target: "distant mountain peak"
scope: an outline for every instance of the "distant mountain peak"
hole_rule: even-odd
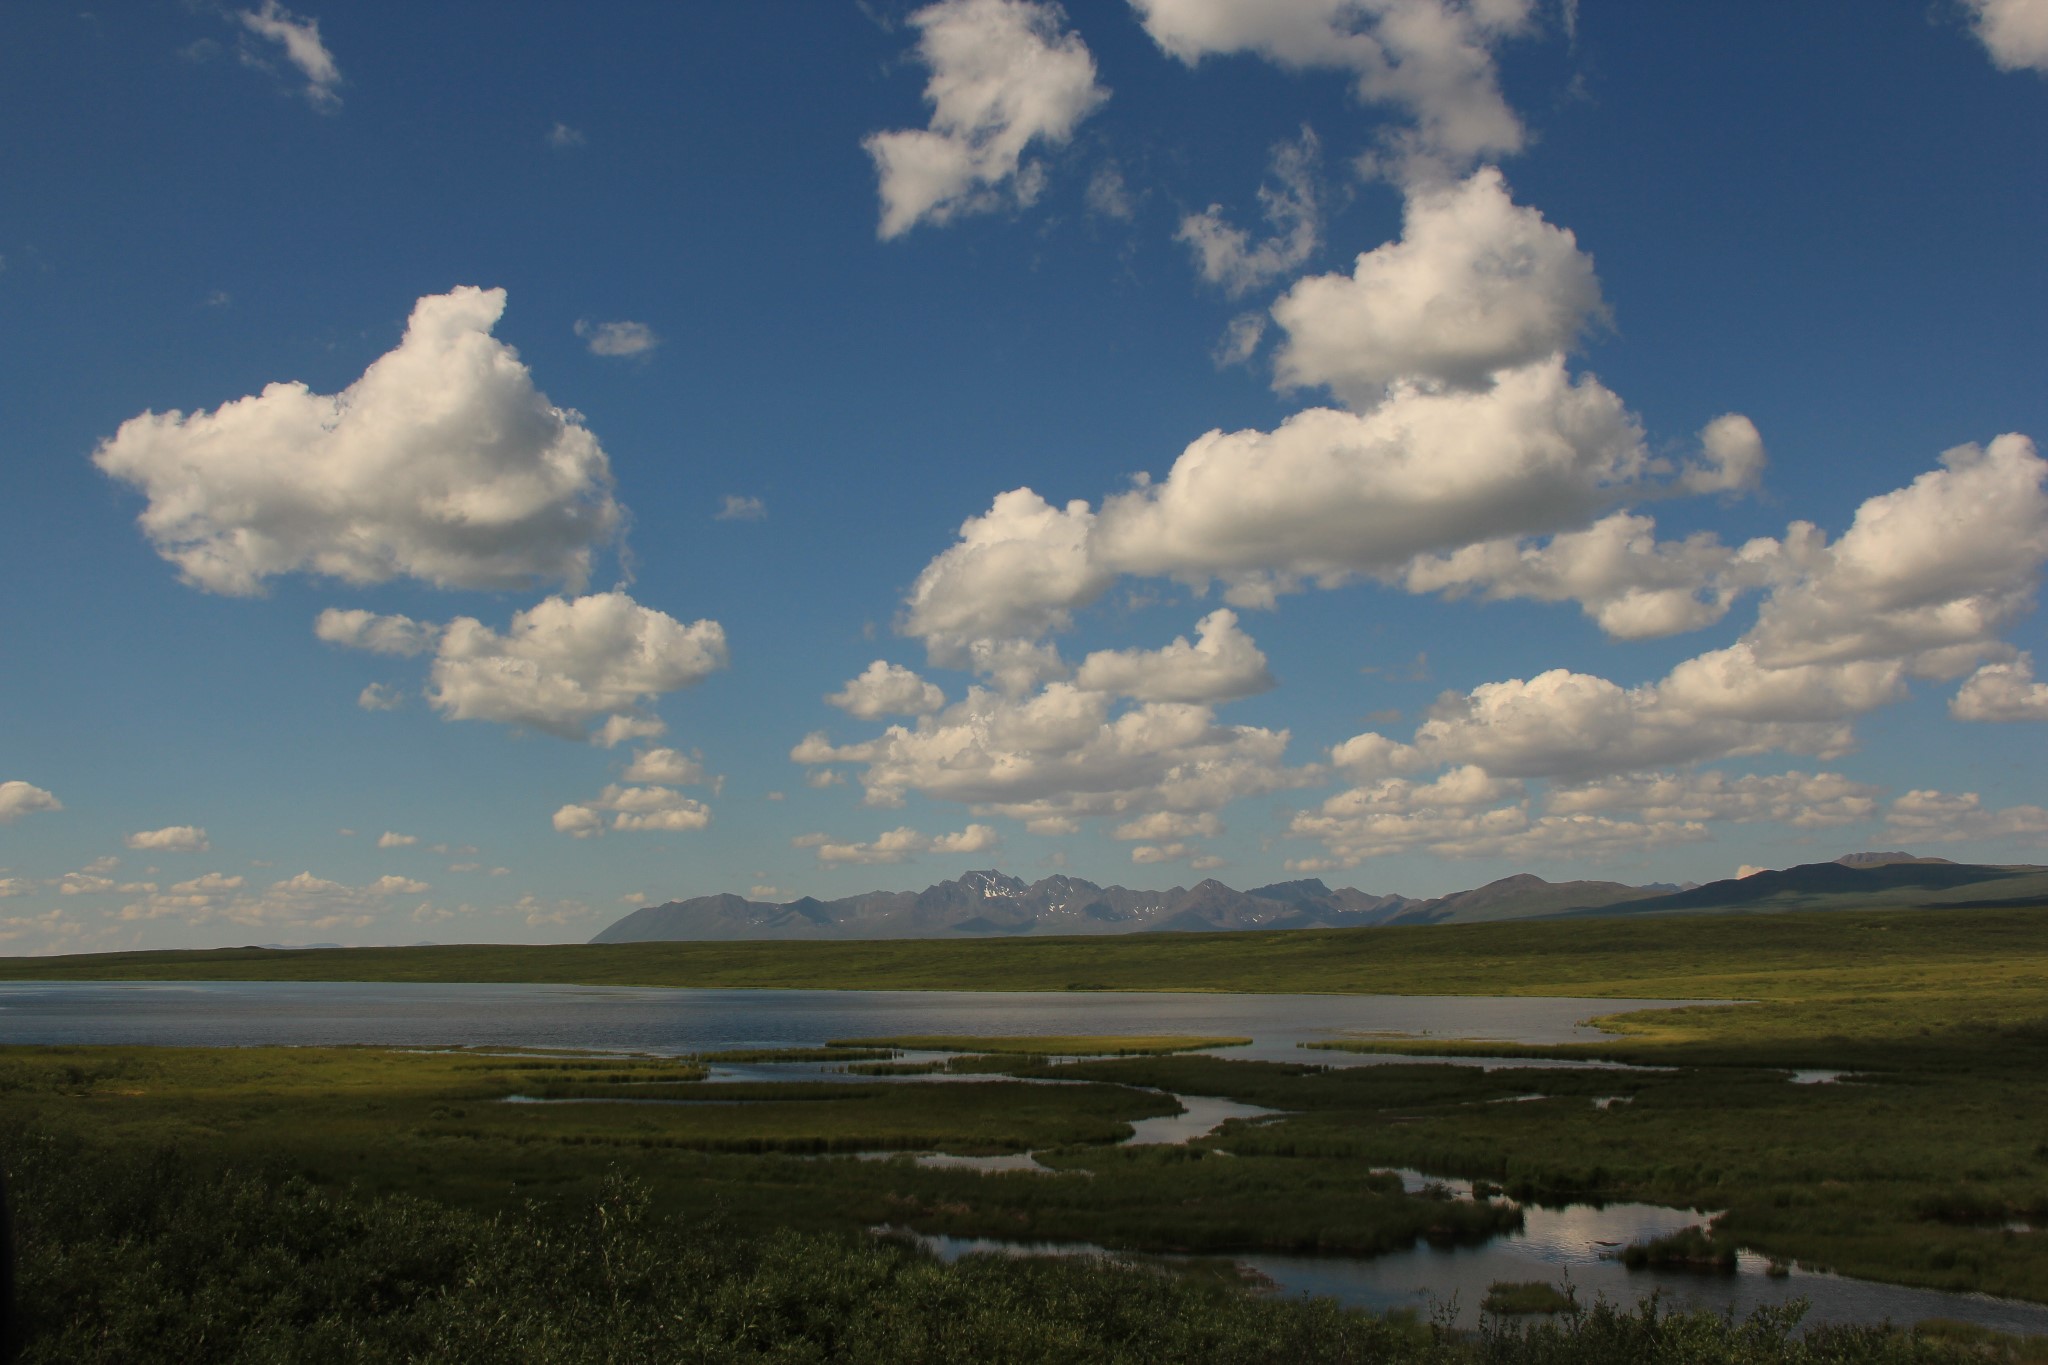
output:
[[[1854,868],[1865,868],[1905,864],[1954,865],[1951,859],[1917,856],[1898,851],[1878,851],[1846,854],[1834,860],[1838,865]]]
[[[1027,885],[1019,879],[1008,876],[995,869],[966,872],[954,884],[970,891],[976,891],[988,898],[1013,897],[1028,890]]]
[[[1118,934],[1134,932],[1234,932],[1252,930],[1361,927],[1393,923],[1469,922],[1559,913],[1644,897],[1649,889],[1602,882],[1551,883],[1527,872],[1427,902],[1400,895],[1374,895],[1351,888],[1330,889],[1320,878],[1305,878],[1239,891],[1213,878],[1160,891],[1103,886],[1059,872],[1030,884],[993,868],[971,870],[918,891],[874,891],[825,901],[806,896],[781,904],[750,900],[728,892],[641,908],[606,927],[593,943],[752,939],[803,940]]]

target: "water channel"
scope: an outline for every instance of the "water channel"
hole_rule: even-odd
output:
[[[911,1035],[1106,1035],[1191,1034],[1253,1038],[1221,1056],[1339,1066],[1390,1065],[1433,1060],[1502,1067],[1559,1065],[1516,1058],[1406,1056],[1303,1050],[1300,1044],[1359,1036],[1482,1040],[1541,1045],[1598,1039],[1588,1017],[1702,1001],[1397,996],[724,990],[481,984],[199,982],[191,983],[0,983],[0,1044],[456,1046],[677,1054],[732,1048],[809,1047],[839,1038]],[[1632,1302],[1655,1289],[1668,1305],[1745,1314],[1757,1306],[1809,1299],[1808,1322],[1910,1322],[1939,1315],[2015,1332],[2048,1333],[2048,1306],[1890,1286],[1799,1269],[1774,1277],[1762,1258],[1745,1252],[1734,1275],[1626,1269],[1611,1255],[1620,1247],[1703,1221],[1702,1213],[1647,1205],[1526,1207],[1524,1228],[1474,1248],[1417,1248],[1370,1259],[1259,1254],[1234,1258],[1283,1293],[1325,1295],[1362,1308],[1454,1309],[1459,1323],[1473,1325],[1491,1283],[1539,1279],[1573,1285],[1582,1301]],[[1131,1142],[1189,1142],[1233,1118],[1256,1119],[1270,1112],[1227,1100],[1189,1096],[1180,1115],[1139,1121]],[[913,1239],[947,1260],[977,1252],[1107,1255],[1102,1249],[918,1236]],[[926,1152],[910,1160],[982,1170],[992,1178],[1062,1178],[1026,1155],[978,1159]],[[754,1079],[859,1080],[822,1066],[717,1067],[714,1076]],[[1787,1081],[1829,1084],[1832,1073],[1801,1073]]]

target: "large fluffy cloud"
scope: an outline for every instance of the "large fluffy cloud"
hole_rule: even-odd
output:
[[[2009,71],[2029,68],[2048,74],[2048,0],[1963,0],[1973,14],[1973,27],[1998,68]]]
[[[863,144],[876,164],[882,208],[879,233],[885,240],[901,235],[921,221],[944,223],[961,214],[989,210],[1009,201],[1028,204],[1036,197],[1043,173],[1021,161],[1033,141],[1056,145],[1067,141],[1081,121],[1109,95],[1097,82],[1094,60],[1077,34],[1064,30],[1064,14],[1056,4],[1019,0],[943,0],[911,14],[909,22],[919,30],[918,57],[931,70],[924,95],[933,108],[929,128],[872,133]]]
[[[1874,659],[1909,659],[1917,672],[1946,677],[1965,671],[1995,646],[1998,633],[2031,607],[2042,562],[2048,559],[2048,466],[2025,436],[2007,434],[1982,447],[1967,444],[1944,453],[1940,468],[1919,476],[1910,486],[1864,501],[1848,531],[1830,546],[1811,528],[1796,524],[1786,543],[1787,580],[1770,594],[1748,639],[1767,668]]]
[[[1778,547],[1773,540],[1735,551],[1707,532],[1676,542],[1658,541],[1654,519],[1634,513],[1615,513],[1580,531],[1561,533],[1542,543],[1507,538],[1468,545],[1446,554],[1419,556],[1405,567],[1402,580],[1411,593],[1442,592],[1454,597],[1472,593],[1490,601],[1525,599],[1547,602],[1576,601],[1611,637],[1643,640],[1700,628],[1722,619],[1742,589],[1762,583]]]
[[[1534,816],[1526,799],[1503,805],[1501,799],[1520,794],[1521,784],[1501,781],[1470,765],[1425,784],[1392,778],[1355,787],[1327,798],[1317,808],[1296,812],[1288,826],[1289,837],[1315,840],[1323,846],[1326,856],[1289,861],[1291,869],[1310,871],[1352,866],[1372,858],[1420,850],[1447,857],[1510,857],[1536,859],[1592,857],[1708,838],[1706,825],[1691,819],[1618,819],[1581,812]]]
[[[1980,668],[1965,682],[1951,702],[1950,714],[1961,720],[1987,722],[2048,720],[2048,683],[2034,681],[2031,655],[2022,654],[2011,662],[1988,664]]]
[[[1683,773],[1648,773],[1550,789],[1546,803],[1551,813],[1568,815],[1621,810],[1654,822],[1727,821],[1745,823],[1768,821],[1802,829],[1838,827],[1874,817],[1882,789],[1833,773],[1788,772],[1781,774],[1732,776],[1716,769]]]
[[[944,692],[909,669],[877,658],[861,674],[850,680],[840,692],[827,696],[826,701],[859,718],[876,719],[886,715],[924,715],[940,709],[945,703]]]
[[[62,802],[50,791],[21,780],[0,781],[0,825],[11,824],[22,817],[31,813],[59,811],[63,809]]]
[[[1617,397],[1590,377],[1573,382],[1560,358],[1506,373],[1484,393],[1440,392],[1398,386],[1382,404],[1361,415],[1318,407],[1292,416],[1275,431],[1210,432],[1187,447],[1164,480],[1106,499],[1095,532],[1100,561],[1120,571],[1198,581],[1220,577],[1240,601],[1257,602],[1306,578],[1328,583],[1397,566],[1416,553],[1502,534],[1572,525],[1599,509],[1645,470],[1640,429]]]
[[[1089,654],[1074,677],[1079,688],[1117,694],[1148,702],[1220,702],[1257,694],[1275,686],[1266,658],[1251,638],[1239,628],[1236,613],[1220,608],[1204,617],[1197,625],[1197,640],[1192,644],[1183,636],[1160,650],[1106,650]]]
[[[1579,251],[1572,232],[1548,224],[1536,210],[1514,205],[1500,171],[1487,167],[1461,183],[1417,188],[1408,196],[1402,237],[1358,256],[1352,273],[1308,277],[1296,282],[1273,306],[1271,314],[1288,336],[1275,356],[1276,380],[1285,387],[1326,386],[1357,410],[1377,402],[1386,385],[1403,378],[1418,378],[1460,387],[1481,387],[1495,371],[1534,363],[1569,348],[1589,321],[1605,313],[1591,258]]]
[[[2048,547],[2048,466],[2024,437],[2010,435],[1945,453],[1941,467],[1861,505],[1849,530],[1832,543],[1810,523],[1795,523],[1782,540],[1763,539],[1731,552],[1708,539],[1659,546],[1646,521],[1617,517],[1539,549],[1483,545],[1409,566],[1411,589],[1479,587],[1493,595],[1581,600],[1616,634],[1655,634],[1718,616],[1732,591],[1768,583],[1756,625],[1733,645],[1684,660],[1657,682],[1627,689],[1605,679],[1561,669],[1443,697],[1408,744],[1374,734],[1358,736],[1333,752],[1338,763],[1376,776],[1472,762],[1497,775],[1583,779],[1773,750],[1826,756],[1844,751],[1853,740],[1846,721],[1902,697],[1907,676],[1956,676],[1988,656],[2011,654],[1998,633],[2028,608]],[[2034,702],[2030,673],[1995,664],[1980,671],[1956,698],[1957,716],[1989,719],[2025,716]]]
[[[444,630],[431,671],[430,701],[450,719],[477,719],[519,724],[572,738],[583,738],[591,721],[629,712],[659,695],[691,686],[727,664],[725,633],[717,621],[701,620],[687,625],[618,591],[570,599],[553,596],[514,616],[503,634],[470,617],[457,617]]]
[[[1187,447],[1165,478],[1107,498],[1098,513],[1081,501],[1056,509],[1027,488],[999,495],[988,513],[963,525],[959,541],[925,567],[910,595],[904,628],[933,642],[976,637],[1027,636],[1065,625],[1072,611],[1098,597],[1121,573],[1171,577],[1195,584],[1220,578],[1238,605],[1266,604],[1310,578],[1327,587],[1362,574],[1393,571],[1418,554],[1512,534],[1560,529],[1581,523],[1635,487],[1650,467],[1639,426],[1617,397],[1592,378],[1571,379],[1560,356],[1504,373],[1484,392],[1436,391],[1403,383],[1365,414],[1318,407],[1294,415],[1273,431],[1209,432]]]
[[[2037,841],[2048,837],[2048,810],[2033,804],[1994,809],[1985,808],[1978,793],[1948,794],[1933,790],[1913,790],[1896,799],[1886,817],[1888,834],[1903,840],[1934,842],[1956,842],[1991,839],[2022,838]]]
[[[1501,96],[1492,53],[1498,42],[1531,29],[1534,0],[1202,0],[1131,0],[1148,33],[1163,50],[1192,66],[1210,55],[1255,54],[1287,67],[1342,69],[1352,74],[1360,101],[1393,106],[1407,115],[1413,124],[1385,136],[1386,160],[1395,173],[1411,179],[1446,174],[1482,158],[1519,151],[1526,137],[1520,122]]]
[[[1416,766],[1474,764],[1497,776],[1581,779],[1708,759],[1779,751],[1833,755],[1849,747],[1852,735],[1843,720],[1895,698],[1898,669],[1881,665],[1813,666],[1774,674],[1758,668],[1740,645],[1690,659],[1658,683],[1628,689],[1596,676],[1556,668],[1531,678],[1489,683],[1440,700],[1409,746],[1388,751],[1388,763]],[[1372,752],[1359,739],[1340,747],[1339,756]]]
[[[307,570],[361,585],[404,575],[443,587],[508,588],[558,580],[579,588],[590,571],[593,550],[613,537],[621,519],[605,454],[578,414],[551,406],[511,347],[490,335],[506,304],[504,290],[464,287],[418,300],[401,343],[338,395],[315,394],[303,383],[278,383],[210,412],[145,413],[126,422],[93,455],[101,470],[140,489],[149,501],[138,521],[154,547],[193,585],[216,592],[249,596],[278,574]]]
[[[1292,860],[1289,865],[1304,871],[1349,866],[1376,857],[1421,850],[1447,857],[1594,858],[1707,839],[1713,822],[1775,822],[1806,829],[1838,827],[1874,818],[1881,789],[1830,773],[1733,776],[1717,771],[1648,774],[1548,788],[1543,815],[1533,813],[1522,782],[1497,778],[1475,765],[1465,765],[1424,784],[1396,777],[1368,782],[1332,796],[1313,809],[1297,812],[1289,823],[1288,835],[1321,843],[1325,856]]]
[[[810,735],[791,752],[793,760],[808,765],[859,764],[868,804],[894,807],[910,793],[971,805],[978,812],[1016,817],[1038,832],[1070,832],[1082,817],[1164,811],[1211,812],[1240,797],[1301,784],[1305,775],[1282,764],[1287,732],[1219,724],[1209,706],[1149,701],[1116,714],[1113,695],[1057,681],[1026,697],[1010,697],[977,686],[947,709],[863,742],[835,746],[824,733]]]
[[[709,619],[686,624],[616,591],[574,598],[550,597],[515,615],[502,633],[472,617],[458,617],[443,626],[365,612],[328,610],[316,621],[316,634],[330,642],[379,652],[412,653],[434,648],[429,699],[448,718],[498,721],[607,745],[661,733],[661,722],[638,711],[653,698],[693,685],[727,664],[723,627]]]
[[[996,495],[987,513],[969,519],[960,528],[957,542],[926,566],[909,592],[903,629],[926,640],[942,662],[951,662],[959,646],[947,649],[940,644],[981,638],[1030,637],[1067,625],[1072,609],[1096,599],[1115,578],[1114,572],[1096,563],[1091,550],[1095,515],[1084,500],[1056,508],[1027,487]]]

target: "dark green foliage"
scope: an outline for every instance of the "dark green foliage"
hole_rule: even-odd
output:
[[[1622,1253],[1623,1263],[1632,1269],[1650,1267],[1664,1269],[1682,1269],[1733,1274],[1737,1267],[1736,1249],[1732,1244],[1713,1236],[1696,1225],[1661,1238],[1628,1246]]]
[[[1673,1365],[2014,1360],[2009,1342],[1863,1329],[1791,1334],[1797,1314],[1769,1311],[1734,1326],[1714,1316],[1596,1308],[1530,1327],[1498,1326],[1475,1338],[1340,1309],[1326,1302],[1258,1299],[1210,1282],[1109,1261],[971,1259],[949,1267],[889,1243],[785,1232],[747,1234],[721,1221],[661,1215],[640,1186],[613,1173],[590,1199],[557,1206],[531,1203],[492,1215],[450,1209],[421,1199],[326,1190],[269,1170],[205,1174],[175,1152],[102,1154],[16,1130],[0,1135],[0,1156],[18,1193],[28,1365],[302,1362],[878,1362],[1380,1362],[1425,1365]]]
[[[705,1063],[726,1064],[797,1063],[802,1062],[868,1062],[889,1060],[897,1054],[889,1048],[844,1046],[835,1044],[822,1047],[727,1049],[697,1054],[693,1060]]]
[[[1490,1286],[1482,1305],[1482,1312],[1497,1315],[1549,1315],[1569,1310],[1575,1306],[1574,1297],[1545,1281],[1506,1282],[1499,1280]]]

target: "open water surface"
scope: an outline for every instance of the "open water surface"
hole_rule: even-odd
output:
[[[28,983],[0,983],[0,1043],[216,1046],[317,1045],[452,1046],[612,1050],[672,1054],[732,1048],[816,1046],[837,1038],[931,1034],[1203,1035],[1252,1037],[1252,1046],[1227,1050],[1230,1057],[1343,1066],[1413,1062],[1416,1057],[1301,1050],[1297,1044],[1363,1034],[1548,1044],[1591,1041],[1607,1036],[1583,1023],[1590,1016],[1703,1002],[1647,999],[1091,992],[1008,993],[921,991],[683,989],[524,984],[261,982]],[[1526,1059],[1485,1059],[1495,1065],[1530,1065]]]

